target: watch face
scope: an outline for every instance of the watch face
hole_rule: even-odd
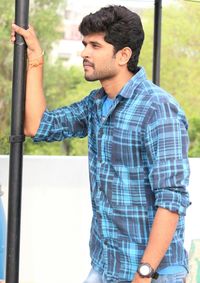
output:
[[[140,272],[143,276],[147,276],[151,273],[151,269],[150,266],[149,266],[145,264],[143,265],[141,265],[139,270]]]

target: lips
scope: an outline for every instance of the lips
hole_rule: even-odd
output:
[[[94,64],[88,61],[89,60],[84,60],[83,62],[83,66],[86,67],[94,67]]]

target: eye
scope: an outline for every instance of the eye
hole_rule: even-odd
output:
[[[96,49],[101,47],[100,46],[98,43],[97,43],[92,43],[92,47]]]

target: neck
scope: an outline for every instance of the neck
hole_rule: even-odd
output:
[[[115,98],[118,94],[120,91],[129,80],[133,77],[133,73],[129,72],[126,73],[122,75],[121,73],[120,73],[114,77],[113,78],[101,81],[100,81],[102,86],[104,89],[109,98]]]

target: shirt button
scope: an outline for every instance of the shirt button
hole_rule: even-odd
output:
[[[102,218],[102,214],[99,212],[97,212],[98,217],[101,219]]]
[[[108,245],[108,240],[104,240],[104,244],[107,245]]]

